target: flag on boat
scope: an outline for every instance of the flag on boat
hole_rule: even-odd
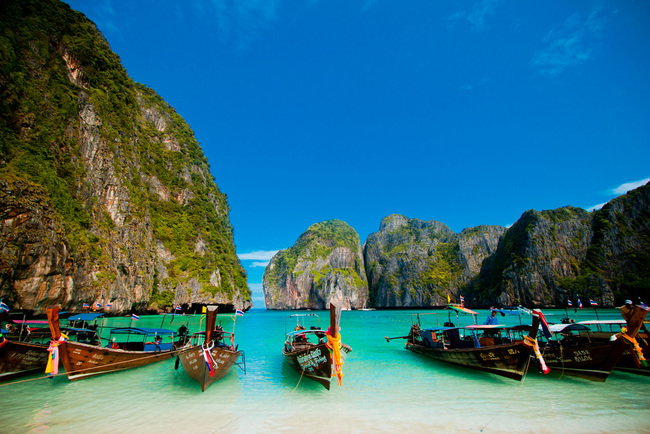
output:
[[[568,307],[572,307],[573,305],[571,300],[567,300]]]
[[[583,306],[581,301],[578,297],[578,305],[579,309],[582,309]]]
[[[181,306],[178,306],[178,304],[175,308],[175,310],[180,311],[182,310]]]
[[[464,300],[465,302],[464,296],[461,295],[460,298],[461,305],[464,305]]]
[[[237,309],[236,312],[236,316],[244,316],[244,312],[241,310]]]
[[[9,308],[8,305],[1,301],[0,302],[0,312],[9,312]]]
[[[139,320],[139,316],[135,314],[132,314],[131,318],[134,320],[137,320],[135,321]]]
[[[550,339],[553,335],[552,331],[551,331],[548,323],[540,309],[535,309],[535,313],[539,316],[543,334],[548,339]]]
[[[644,303],[640,300],[639,301],[639,306],[640,306],[645,309],[648,310],[650,310],[650,308]]]
[[[102,307],[100,303],[96,303],[96,308],[101,308]]]
[[[590,305],[593,306],[598,306],[598,303],[592,299],[590,299]]]
[[[212,357],[210,353],[211,349],[215,346],[213,341],[211,346],[207,348],[206,347],[202,347],[204,360],[208,369],[209,373],[209,375],[211,378],[214,374],[213,364],[211,363]]]
[[[90,307],[88,303],[83,303],[83,308],[88,308]]]

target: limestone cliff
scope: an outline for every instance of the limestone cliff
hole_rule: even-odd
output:
[[[593,235],[589,213],[579,208],[566,207],[554,210],[540,211],[532,210],[525,212],[515,224],[506,232],[493,257],[484,262],[480,282],[484,287],[477,291],[470,291],[471,297],[479,305],[489,304],[539,306],[562,305],[568,296],[559,288],[558,279],[575,278],[579,272],[579,264],[584,260]]]
[[[459,298],[459,287],[476,276],[483,260],[494,252],[500,237],[505,232],[505,228],[497,226],[482,226],[466,229],[457,235],[443,223],[408,218],[400,215],[391,215],[382,220],[379,231],[370,235],[364,246],[364,257],[369,285],[371,305],[378,308],[395,307],[420,307],[444,305],[450,299],[457,302]]]
[[[267,309],[325,309],[330,301],[336,301],[343,309],[359,309],[366,308],[368,304],[368,288],[364,268],[363,258],[358,234],[347,223],[337,220],[332,220],[312,225],[289,249],[278,252],[271,260],[265,271],[263,279],[263,290]]]
[[[150,88],[133,82],[93,23],[61,2],[53,0],[6,0],[0,4],[0,233],[0,297],[12,307],[42,311],[51,303],[61,303],[64,309],[80,309],[83,303],[110,305],[113,312],[135,309],[164,309],[176,304],[210,302],[246,309],[251,306],[245,271],[236,257],[227,201],[216,185],[208,163],[188,124]]]
[[[548,211],[528,211],[508,230],[493,257],[484,262],[479,278],[468,287],[468,293],[479,305],[496,304],[523,304],[529,306],[566,306],[569,299],[576,305],[579,298],[585,304],[592,298],[602,306],[619,305],[627,298],[647,300],[650,296],[650,185],[646,185],[611,201],[600,210],[590,213],[578,208],[567,207]]]

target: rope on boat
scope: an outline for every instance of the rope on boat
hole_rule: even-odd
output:
[[[559,380],[562,379],[565,371],[564,366],[563,346],[559,344],[560,356],[561,368],[560,375],[557,379]],[[547,352],[546,351],[546,348],[545,347],[543,353]]]
[[[295,391],[295,389],[296,391],[303,377],[305,370],[304,372],[304,368],[301,372],[301,375],[298,382],[296,386],[290,393],[296,392]]]
[[[540,351],[538,343],[536,339],[529,336],[524,336],[523,344],[531,348],[532,349],[539,364],[540,368],[544,374],[548,374],[550,370],[546,365],[542,355]]]

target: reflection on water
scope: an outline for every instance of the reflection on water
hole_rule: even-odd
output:
[[[464,370],[406,351],[401,340],[386,342],[383,336],[402,336],[408,333],[412,311],[344,311],[342,318],[342,340],[353,348],[344,365],[343,388],[333,384],[330,391],[293,371],[284,360],[281,351],[284,338],[284,320],[290,313],[257,311],[238,318],[235,329],[239,346],[246,352],[247,373],[235,368],[205,392],[180,369],[174,370],[175,359],[136,369],[70,382],[64,376],[48,380],[34,376],[21,379],[36,380],[0,386],[2,401],[1,432],[152,432],[320,432],[456,431],[579,432],[649,432],[650,377],[616,372],[603,384],[570,377],[546,376],[538,373],[534,364],[522,383],[489,374]],[[160,317],[141,317],[139,326],[160,327]],[[545,313],[550,322],[559,322],[565,310],[552,310]],[[226,330],[232,330],[234,318],[221,314],[219,318]],[[600,309],[599,317],[619,318],[619,311]],[[579,311],[577,320],[596,319],[592,311]],[[190,327],[193,332],[202,325],[197,317],[191,319]],[[499,319],[510,324],[520,323],[515,316]],[[327,312],[319,312],[323,322],[327,322]],[[439,312],[440,319],[446,320],[446,313]],[[481,311],[480,322],[488,312]]]

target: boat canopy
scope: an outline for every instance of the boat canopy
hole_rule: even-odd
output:
[[[448,308],[454,310],[458,312],[474,315],[480,315],[476,312],[465,307],[457,304],[450,304],[449,303]]]
[[[503,329],[510,328],[509,326],[496,324],[494,325],[469,325],[461,328],[476,330],[484,330]]]
[[[582,321],[578,322],[578,324],[589,325],[608,325],[612,324],[619,325],[626,325],[626,321],[622,319],[620,320],[592,320]]]
[[[99,317],[105,315],[102,313],[83,313],[81,314],[80,314],[68,317],[68,321],[90,321],[94,320]]]
[[[454,327],[440,326],[436,326],[438,327],[433,327],[425,329],[424,331],[430,331],[437,332],[444,331],[461,329],[463,327]]]
[[[16,324],[38,325],[47,325],[49,321],[45,320],[30,320],[16,319],[12,319],[11,321]]]
[[[85,332],[92,333],[96,333],[96,330],[87,329],[85,328],[65,327],[62,327],[59,329],[63,332],[70,332],[81,333]]]
[[[325,333],[325,331],[321,329],[306,329],[302,330],[298,330],[287,333],[287,336],[294,336],[299,334],[312,333]]]
[[[166,329],[154,328],[136,328],[129,327],[125,328],[116,328],[111,330],[111,334],[126,334],[149,335],[176,335],[176,332],[171,330]]]
[[[497,309],[497,308],[490,309],[498,312],[504,315],[519,315],[526,314],[531,315],[532,311],[529,309],[522,307],[507,306],[502,308]]]
[[[551,332],[556,333],[560,332],[579,331],[591,331],[591,329],[586,326],[581,324],[574,323],[572,324],[554,324],[549,326]]]

